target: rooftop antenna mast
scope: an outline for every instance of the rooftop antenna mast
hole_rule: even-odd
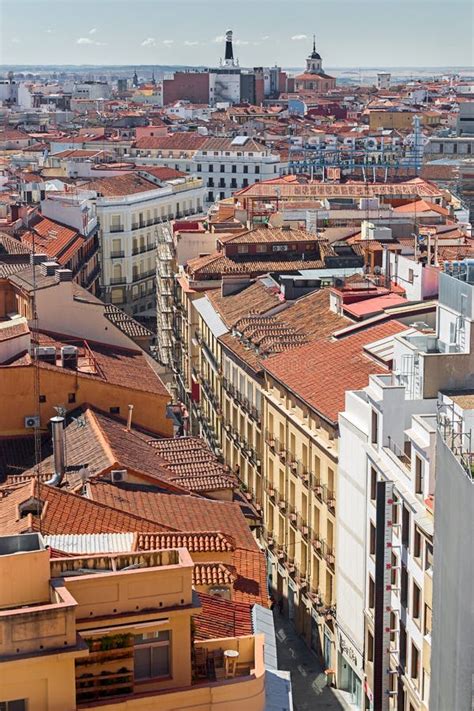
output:
[[[39,532],[41,533],[42,521],[41,523],[40,492],[41,464],[41,419],[40,396],[40,370],[38,354],[38,344],[36,340],[36,344],[33,348],[33,386],[35,414],[34,423],[35,477],[35,483],[37,503],[37,515],[39,523]],[[35,234],[33,229],[32,234],[32,284],[33,288],[32,301],[32,323],[34,334],[34,339],[38,338],[37,286],[36,273],[36,247]],[[29,230],[29,213],[27,207],[26,225]]]

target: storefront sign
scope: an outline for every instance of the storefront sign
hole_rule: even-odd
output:
[[[362,655],[358,653],[354,646],[343,633],[340,629],[339,632],[339,647],[342,654],[355,668],[359,667],[362,668]]]

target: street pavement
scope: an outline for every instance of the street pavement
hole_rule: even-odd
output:
[[[309,649],[302,639],[297,635],[293,627],[287,618],[281,615],[275,610],[275,629],[277,644],[278,668],[291,672],[294,711],[344,711],[348,708],[337,696],[338,692],[326,685],[326,677],[323,670],[316,657]]]

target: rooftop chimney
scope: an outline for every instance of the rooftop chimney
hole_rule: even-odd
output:
[[[51,418],[50,422],[52,427],[53,445],[54,469],[54,473],[51,479],[45,483],[52,486],[58,486],[61,484],[65,471],[64,429],[64,417],[56,416]]]
[[[54,261],[43,261],[40,266],[40,271],[43,276],[52,276],[55,274],[55,270],[58,268],[58,264]]]
[[[131,430],[132,420],[133,410],[134,406],[133,404],[129,404],[128,409],[127,428],[128,432],[129,431]]]
[[[38,265],[48,260],[48,255],[46,254],[41,254],[38,253],[34,254],[30,254],[30,265]]]
[[[57,283],[62,282],[71,282],[72,280],[72,272],[70,269],[58,268],[55,271],[55,275]]]

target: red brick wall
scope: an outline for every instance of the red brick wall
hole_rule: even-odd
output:
[[[208,104],[209,100],[209,77],[208,73],[176,72],[173,79],[163,81],[163,104],[167,105],[181,99],[185,99],[195,103],[201,103]]]

